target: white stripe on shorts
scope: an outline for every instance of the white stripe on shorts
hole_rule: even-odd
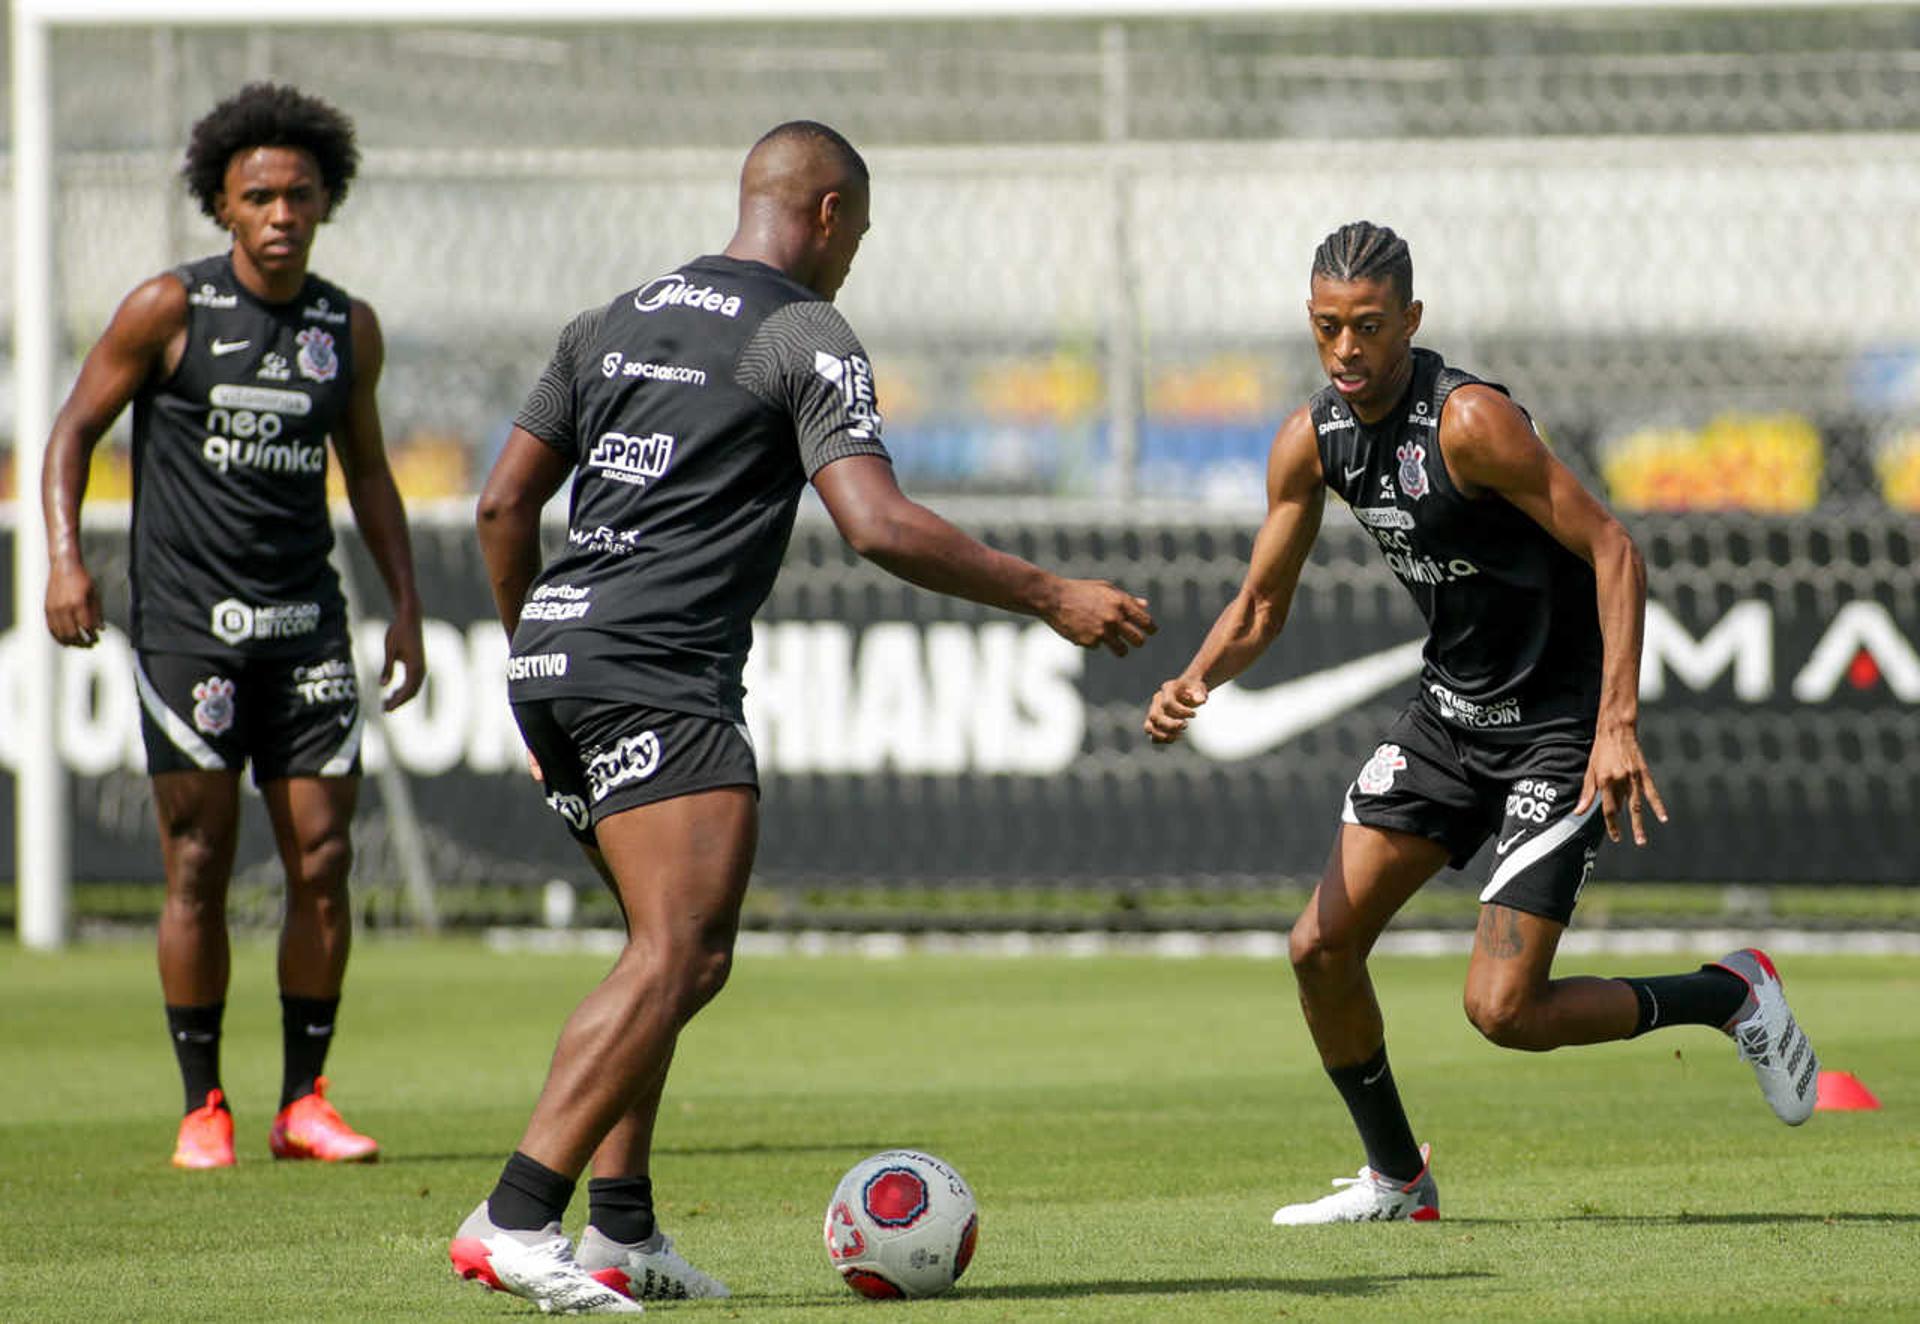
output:
[[[136,655],[134,666],[137,690],[143,706],[152,720],[161,728],[171,743],[200,768],[208,770],[223,770],[227,765],[219,754],[200,737],[191,726],[168,706],[145,672]]]
[[[1575,835],[1601,806],[1597,795],[1584,814],[1570,814],[1519,847],[1498,866],[1479,898],[1480,903],[1491,902],[1505,885],[1525,869],[1554,851]]]

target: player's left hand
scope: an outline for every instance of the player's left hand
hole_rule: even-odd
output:
[[[1598,796],[1608,837],[1615,842],[1622,840],[1619,819],[1622,802],[1627,808],[1634,845],[1644,845],[1648,841],[1643,810],[1643,801],[1662,824],[1668,822],[1668,815],[1631,723],[1604,723],[1598,728],[1575,813],[1584,813]]]
[[[420,621],[417,615],[395,619],[386,631],[383,667],[379,676],[383,711],[393,711],[413,698],[419,690],[425,678],[424,646]],[[395,684],[396,669],[399,673],[399,684]]]

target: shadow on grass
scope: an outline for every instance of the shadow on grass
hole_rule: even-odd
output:
[[[1077,1283],[1011,1284],[966,1291],[969,1298],[1015,1300],[1109,1296],[1161,1296],[1197,1293],[1276,1292],[1309,1296],[1368,1296],[1403,1285],[1490,1278],[1496,1275],[1482,1270],[1457,1270],[1441,1272],[1412,1272],[1403,1274],[1355,1275],[1327,1278],[1239,1277],[1144,1280],[1108,1280]]]
[[[1011,1284],[975,1288],[961,1284],[954,1297],[982,1301],[1018,1301],[1107,1297],[1155,1297],[1210,1293],[1278,1293],[1315,1297],[1368,1297],[1406,1285],[1495,1278],[1491,1272],[1472,1270],[1347,1276],[1327,1278],[1228,1277],[1140,1280],[1102,1280],[1082,1282]],[[788,1297],[765,1298],[790,1306],[844,1309],[849,1302],[845,1294],[811,1295],[802,1298]]]
[[[1726,1227],[1831,1224],[1920,1224],[1920,1214],[1900,1212],[1841,1212],[1819,1213],[1755,1212],[1715,1214],[1702,1213],[1650,1214],[1641,1215],[1576,1212],[1525,1219],[1450,1217],[1445,1221],[1448,1226],[1485,1227],[1521,1227],[1566,1222],[1620,1224],[1648,1227],[1722,1226]]]

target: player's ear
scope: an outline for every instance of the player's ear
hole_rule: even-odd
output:
[[[1423,304],[1416,299],[1408,304],[1405,313],[1406,334],[1410,337],[1416,333],[1420,327],[1423,311]]]
[[[837,190],[830,190],[822,194],[817,210],[816,221],[818,228],[822,234],[831,235],[840,225],[844,208],[842,194]]]
[[[232,225],[228,210],[228,203],[226,191],[222,189],[213,196],[213,213],[216,224],[223,230],[231,230]]]

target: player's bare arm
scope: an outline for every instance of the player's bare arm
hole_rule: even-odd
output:
[[[97,588],[81,557],[79,523],[92,453],[101,438],[150,376],[173,371],[184,349],[188,305],[184,285],[170,274],[145,281],[128,294],[82,365],[78,379],[52,425],[43,467],[42,498],[50,566],[44,613],[51,635],[64,646],[91,647],[98,639],[104,620]]]
[[[1646,578],[1643,558],[1629,534],[1607,508],[1545,446],[1520,408],[1499,392],[1485,386],[1469,386],[1452,393],[1442,414],[1441,447],[1450,474],[1466,496],[1492,492],[1511,502],[1557,541],[1594,567],[1603,647],[1601,694],[1593,750],[1576,812],[1584,812],[1597,795],[1610,839],[1620,841],[1619,809],[1625,804],[1635,844],[1646,844],[1643,801],[1663,823],[1669,818],[1637,739],[1639,669],[1644,625]]]
[[[1261,655],[1283,628],[1301,572],[1318,532],[1324,508],[1325,488],[1310,414],[1304,407],[1288,418],[1277,433],[1270,452],[1267,482],[1268,512],[1258,532],[1243,585],[1216,620],[1195,655],[1181,675],[1164,683],[1152,698],[1143,728],[1156,744],[1177,740],[1213,688],[1240,674]]]
[[[354,361],[353,385],[346,411],[333,440],[351,510],[388,591],[392,616],[386,635],[380,682],[384,694],[383,709],[392,711],[416,695],[426,675],[421,616],[405,512],[387,460],[377,404],[377,386],[384,362],[384,345],[377,319],[370,306],[356,299],[351,308]],[[401,674],[398,686],[393,685],[396,670]]]
[[[526,596],[543,563],[539,538],[539,524],[543,508],[572,471],[571,461],[521,427],[513,427],[476,504],[476,528],[499,618],[509,637],[517,627]]]
[[[1157,629],[1144,601],[1105,581],[1064,579],[1011,555],[990,549],[900,492],[889,463],[878,456],[854,455],[831,462],[812,479],[843,537],[856,552],[902,579],[933,591],[1040,618],[1063,637],[1082,647],[1104,646],[1121,657]]]

